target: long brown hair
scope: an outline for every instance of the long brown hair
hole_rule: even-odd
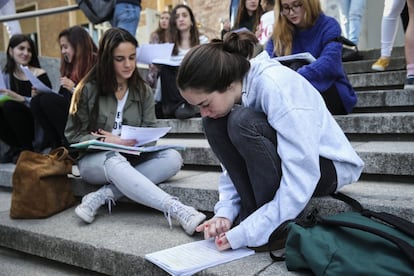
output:
[[[37,49],[34,42],[29,36],[22,34],[15,34],[10,38],[6,53],[7,57],[7,59],[6,63],[4,67],[4,72],[9,74],[10,75],[11,75],[16,71],[18,66],[15,61],[13,57],[10,55],[9,51],[11,50],[23,42],[28,42],[31,49],[31,53],[32,53],[31,59],[28,64],[34,67],[41,68],[41,66],[38,58]]]
[[[275,17],[275,21],[272,38],[274,45],[274,51],[275,55],[279,56],[288,55],[292,53],[292,44],[295,27],[285,16],[281,14],[282,8],[281,0],[277,0],[275,4],[274,11]],[[302,3],[302,9],[304,9],[304,25],[306,29],[314,25],[317,19],[322,12],[320,0],[303,0]]]
[[[61,55],[61,61],[60,70],[61,76],[65,76],[72,80],[75,84],[79,82],[81,78],[85,76],[91,68],[96,62],[97,54],[97,47],[89,34],[83,27],[79,26],[75,26],[65,29],[59,33],[58,39],[59,41],[62,37],[66,37],[68,41],[74,49],[74,58],[70,63],[66,61],[63,55]]]
[[[246,8],[246,0],[239,0],[239,4],[237,12],[237,16],[235,22],[235,29],[240,28],[240,24],[243,22],[248,21],[250,16],[249,17],[248,11]],[[253,15],[251,16],[254,16],[254,21],[251,32],[255,32],[257,27],[260,23],[260,18],[263,12],[263,10],[260,3],[260,0],[258,2],[258,6]]]
[[[178,4],[180,5],[175,6],[171,13],[170,22],[170,38],[172,43],[174,43],[174,46],[172,54],[177,56],[178,52],[178,49],[181,42],[181,34],[179,30],[177,29],[176,22],[177,11],[179,8],[183,8],[187,10],[189,12],[190,18],[192,23],[190,31],[190,46],[192,47],[200,44],[198,27],[193,13],[191,9],[191,8],[186,5],[182,4]]]
[[[96,98],[97,103],[99,96],[106,96],[114,93],[117,89],[118,85],[114,68],[114,62],[113,51],[123,42],[130,42],[136,47],[138,47],[138,43],[134,36],[133,36],[127,31],[121,28],[109,28],[103,35],[100,41],[98,51],[97,63],[79,83],[72,97],[69,113],[72,115],[76,114],[77,110],[77,105],[80,99],[80,96],[86,83],[92,82],[96,85],[98,95]],[[137,87],[143,94],[146,90],[145,83],[138,71],[138,67],[135,67],[133,74],[128,80],[128,87]],[[97,111],[98,104],[96,103],[94,107]]]
[[[158,28],[152,33],[151,34],[151,42],[149,43],[165,43],[169,42],[169,28],[167,29],[163,29],[161,26],[160,21],[158,24]],[[165,11],[161,13],[160,18],[165,14],[169,14],[171,19],[171,16],[170,12],[166,11]],[[156,37],[157,41],[153,41],[153,38]]]

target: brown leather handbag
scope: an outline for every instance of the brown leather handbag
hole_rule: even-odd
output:
[[[53,150],[48,154],[42,154],[30,151],[23,151],[20,155],[16,165],[12,180],[13,186],[10,214],[10,218],[25,218],[29,219],[38,218],[45,218],[57,213],[74,205],[76,200],[73,193],[68,174],[71,174],[74,161],[70,156],[67,149],[62,146]]]

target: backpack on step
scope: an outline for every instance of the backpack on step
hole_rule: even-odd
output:
[[[284,257],[277,257],[270,251],[271,256],[275,261],[285,260],[287,268],[292,271],[310,270],[316,275],[414,275],[414,223],[397,216],[384,212],[377,212],[363,208],[359,202],[352,198],[341,193],[337,193],[332,196],[351,205],[355,211],[349,211],[330,216],[320,216],[314,211],[305,219],[295,221],[288,224],[288,235],[285,248],[285,253]]]

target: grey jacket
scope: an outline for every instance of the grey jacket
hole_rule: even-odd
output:
[[[65,135],[70,143],[75,143],[97,138],[90,133],[99,129],[107,131],[111,131],[114,123],[117,110],[117,100],[114,95],[104,96],[99,97],[98,104],[98,114],[96,123],[91,122],[93,106],[95,105],[96,99],[98,94],[96,85],[92,82],[85,84],[78,104],[77,116],[80,120],[74,120],[74,115],[69,115],[65,131]],[[149,127],[154,126],[156,121],[153,94],[151,88],[145,84],[146,91],[139,91],[137,87],[129,87],[129,94],[123,110],[123,120],[122,124],[139,127]]]

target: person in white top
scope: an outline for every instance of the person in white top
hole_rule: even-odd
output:
[[[214,41],[208,44],[195,47],[188,53],[182,62],[177,75],[177,84],[183,97],[191,104],[199,107],[206,136],[212,149],[221,163],[223,170],[219,183],[219,199],[214,208],[215,216],[197,227],[196,231],[203,232],[206,239],[214,237],[217,250],[234,249],[246,246],[258,247],[267,243],[271,233],[285,221],[296,218],[304,209],[312,197],[329,195],[346,185],[358,181],[364,164],[327,108],[319,92],[301,75],[268,56],[266,51],[249,60],[258,41],[254,34],[249,32],[234,32],[225,36],[225,41]]]
[[[265,45],[270,37],[272,36],[274,25],[275,18],[274,13],[275,0],[262,0],[260,3],[264,12],[260,18],[260,23],[256,31],[256,35],[261,45]]]

